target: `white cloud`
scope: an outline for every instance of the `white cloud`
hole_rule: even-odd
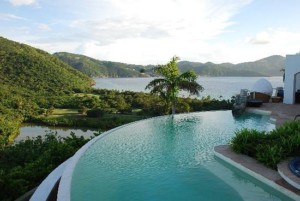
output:
[[[4,13],[0,13],[0,20],[26,20],[28,19],[12,14]]]
[[[38,1],[36,0],[9,0],[10,3],[15,6],[30,5],[32,5],[36,3]]]
[[[270,28],[266,30],[258,33],[257,32],[256,36],[245,40],[247,41],[251,44],[268,44],[268,46],[273,47],[275,46],[288,48],[292,46],[294,47],[298,45],[300,41],[300,32],[296,32],[288,31],[287,29],[283,28]]]
[[[259,33],[254,37],[250,39],[249,40],[250,43],[253,44],[260,44],[258,45],[265,44],[269,44],[270,42],[270,34],[269,36],[268,32],[264,32],[266,31]]]
[[[49,25],[45,24],[39,24],[38,26],[39,30],[44,31],[50,31],[51,29]]]
[[[154,0],[150,1],[146,0],[109,0],[105,6],[107,15],[102,17],[93,9],[88,10],[90,15],[88,19],[74,20],[70,25],[73,34],[75,33],[82,42],[80,46],[80,53],[90,55],[94,55],[98,58],[110,60],[114,60],[133,63],[148,63],[168,59],[174,54],[183,55],[200,55],[203,50],[203,44],[207,45],[209,41],[228,31],[229,27],[234,24],[230,19],[243,6],[250,2],[248,1],[227,1],[221,0],[212,2],[207,0],[206,1],[192,0]]]
[[[267,20],[268,26],[274,28],[259,30],[266,21],[261,24],[252,12],[256,2],[249,7],[245,7],[251,0],[158,0],[89,0],[84,1],[62,0],[58,3],[52,0],[45,0],[41,1],[35,0],[9,0],[13,5],[25,5],[40,4],[37,12],[24,8],[21,13],[29,20],[18,16],[18,12],[10,14],[0,14],[0,18],[4,23],[0,23],[1,34],[35,46],[50,52],[65,51],[83,54],[102,60],[108,60],[139,64],[154,64],[167,62],[174,55],[178,55],[184,60],[204,62],[211,61],[219,63],[224,62],[237,62],[251,61],[275,54],[282,55],[299,52],[300,37],[299,28],[295,26],[284,29],[276,27],[278,20]],[[254,27],[247,27],[241,30],[242,24],[259,25]],[[287,18],[290,24],[295,24],[291,18]],[[50,12],[46,15],[42,15],[44,11]],[[7,24],[8,20],[16,20]],[[283,26],[289,26],[286,22]],[[289,15],[281,15],[284,17]]]
[[[284,56],[288,54],[294,54],[300,51],[300,46],[299,48],[300,40],[300,32],[293,32],[286,29],[280,28],[270,28],[260,32],[253,37],[248,37],[244,40],[237,39],[236,41],[229,44],[224,44],[217,47],[219,54],[217,58],[224,62],[225,61],[230,61],[234,63],[244,62],[249,61],[253,61],[273,55],[280,55]],[[250,39],[255,39],[261,43],[264,41],[269,41],[263,45],[254,45]]]

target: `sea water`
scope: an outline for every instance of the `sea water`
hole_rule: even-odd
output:
[[[204,91],[200,93],[200,97],[210,96],[217,99],[229,99],[237,94],[239,94],[241,89],[246,89],[250,90],[251,88],[257,80],[261,79],[261,77],[199,77],[197,80],[198,83],[204,87]],[[152,78],[96,78],[94,79],[96,83],[95,88],[106,89],[111,89],[123,91],[130,90],[128,91],[143,92],[149,92],[149,90],[145,90],[146,85],[155,78],[151,77]],[[278,87],[283,87],[283,81],[282,77],[264,77],[271,83],[273,88],[275,89]],[[187,96],[189,94],[183,93],[183,96]]]

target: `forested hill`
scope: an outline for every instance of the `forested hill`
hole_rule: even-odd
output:
[[[282,76],[281,70],[284,66],[285,57],[275,55],[257,61],[241,63],[237,64],[228,63],[216,64],[211,62],[203,63],[198,62],[182,61],[178,63],[178,65],[181,71],[184,72],[191,69],[195,71],[198,75],[205,76],[258,76],[256,77],[265,76]],[[68,64],[72,66],[76,69],[86,74],[91,77],[133,77],[150,76],[154,76],[153,71],[154,66],[152,65],[145,66],[139,65],[133,65],[116,62],[106,61],[102,61],[98,60],[82,55],[74,54],[63,52],[53,54],[57,57]]]
[[[80,90],[84,90],[90,87],[93,81],[89,77],[69,66],[49,53],[24,44],[19,43],[0,37],[0,84],[20,89],[36,92],[42,94],[56,94]]]
[[[64,52],[57,52],[59,53],[54,53],[54,55],[69,65],[91,77],[142,77],[146,75],[140,70],[145,68],[145,67],[141,65],[134,65],[126,64],[118,62],[104,61],[97,60],[83,55],[75,54]]]
[[[264,75],[269,76],[280,76],[282,75],[282,71],[281,71],[284,67],[285,57],[277,55],[273,55],[273,56],[268,57],[252,62],[241,63],[234,66],[236,70],[241,70],[246,69],[253,72],[258,72]]]
[[[185,71],[191,69],[193,69],[196,73],[200,75],[213,76],[266,76],[282,76],[281,70],[284,66],[285,57],[275,55],[256,61],[252,62],[248,62],[236,64],[226,63],[219,64],[215,64],[211,62],[204,63],[184,61],[179,62],[179,67],[181,71]]]

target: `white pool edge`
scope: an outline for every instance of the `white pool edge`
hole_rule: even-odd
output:
[[[258,109],[252,108],[246,108],[246,112],[256,114],[262,115],[266,115],[270,116],[270,121],[275,124],[276,124],[277,120],[274,118],[272,118],[272,112],[270,111]]]
[[[281,177],[288,183],[294,187],[298,189],[300,189],[300,184],[297,183],[288,177],[281,171],[278,169],[278,172]],[[300,201],[300,198],[299,199]]]
[[[272,188],[278,191],[288,197],[294,200],[300,200],[300,196],[289,190],[279,185],[272,181],[253,171],[240,164],[221,154],[215,151],[214,150],[214,155],[218,158],[235,167],[236,168],[258,180]]]
[[[260,109],[250,108],[246,108],[246,111],[250,113],[258,114],[263,115],[271,115],[271,111],[262,110]]]
[[[64,172],[65,168],[71,160],[71,158],[70,158],[64,162],[52,171],[42,182],[35,191],[30,199],[30,201],[36,201],[47,200],[53,189],[61,177],[62,173]]]
[[[91,140],[78,150],[72,158],[66,167],[61,177],[57,195],[57,200],[66,201],[70,201],[71,199],[70,190],[71,192],[71,187],[72,175],[75,167],[77,163],[80,158],[91,145],[95,142],[102,137],[101,135]]]

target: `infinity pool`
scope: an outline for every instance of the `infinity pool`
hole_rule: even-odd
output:
[[[213,149],[215,145],[228,143],[233,136],[236,129],[247,128],[255,128],[259,130],[272,130],[275,126],[269,116],[257,115],[245,115],[239,118],[233,118],[231,111],[215,111],[177,115],[173,118],[169,116],[165,116],[141,121],[122,127],[106,134],[89,147],[77,163],[73,173],[71,185],[71,200],[105,200],[113,201],[128,200],[132,201],[143,200],[148,201],[201,200],[279,200],[288,200],[279,193],[269,189],[262,184],[231,168],[214,158]]]

